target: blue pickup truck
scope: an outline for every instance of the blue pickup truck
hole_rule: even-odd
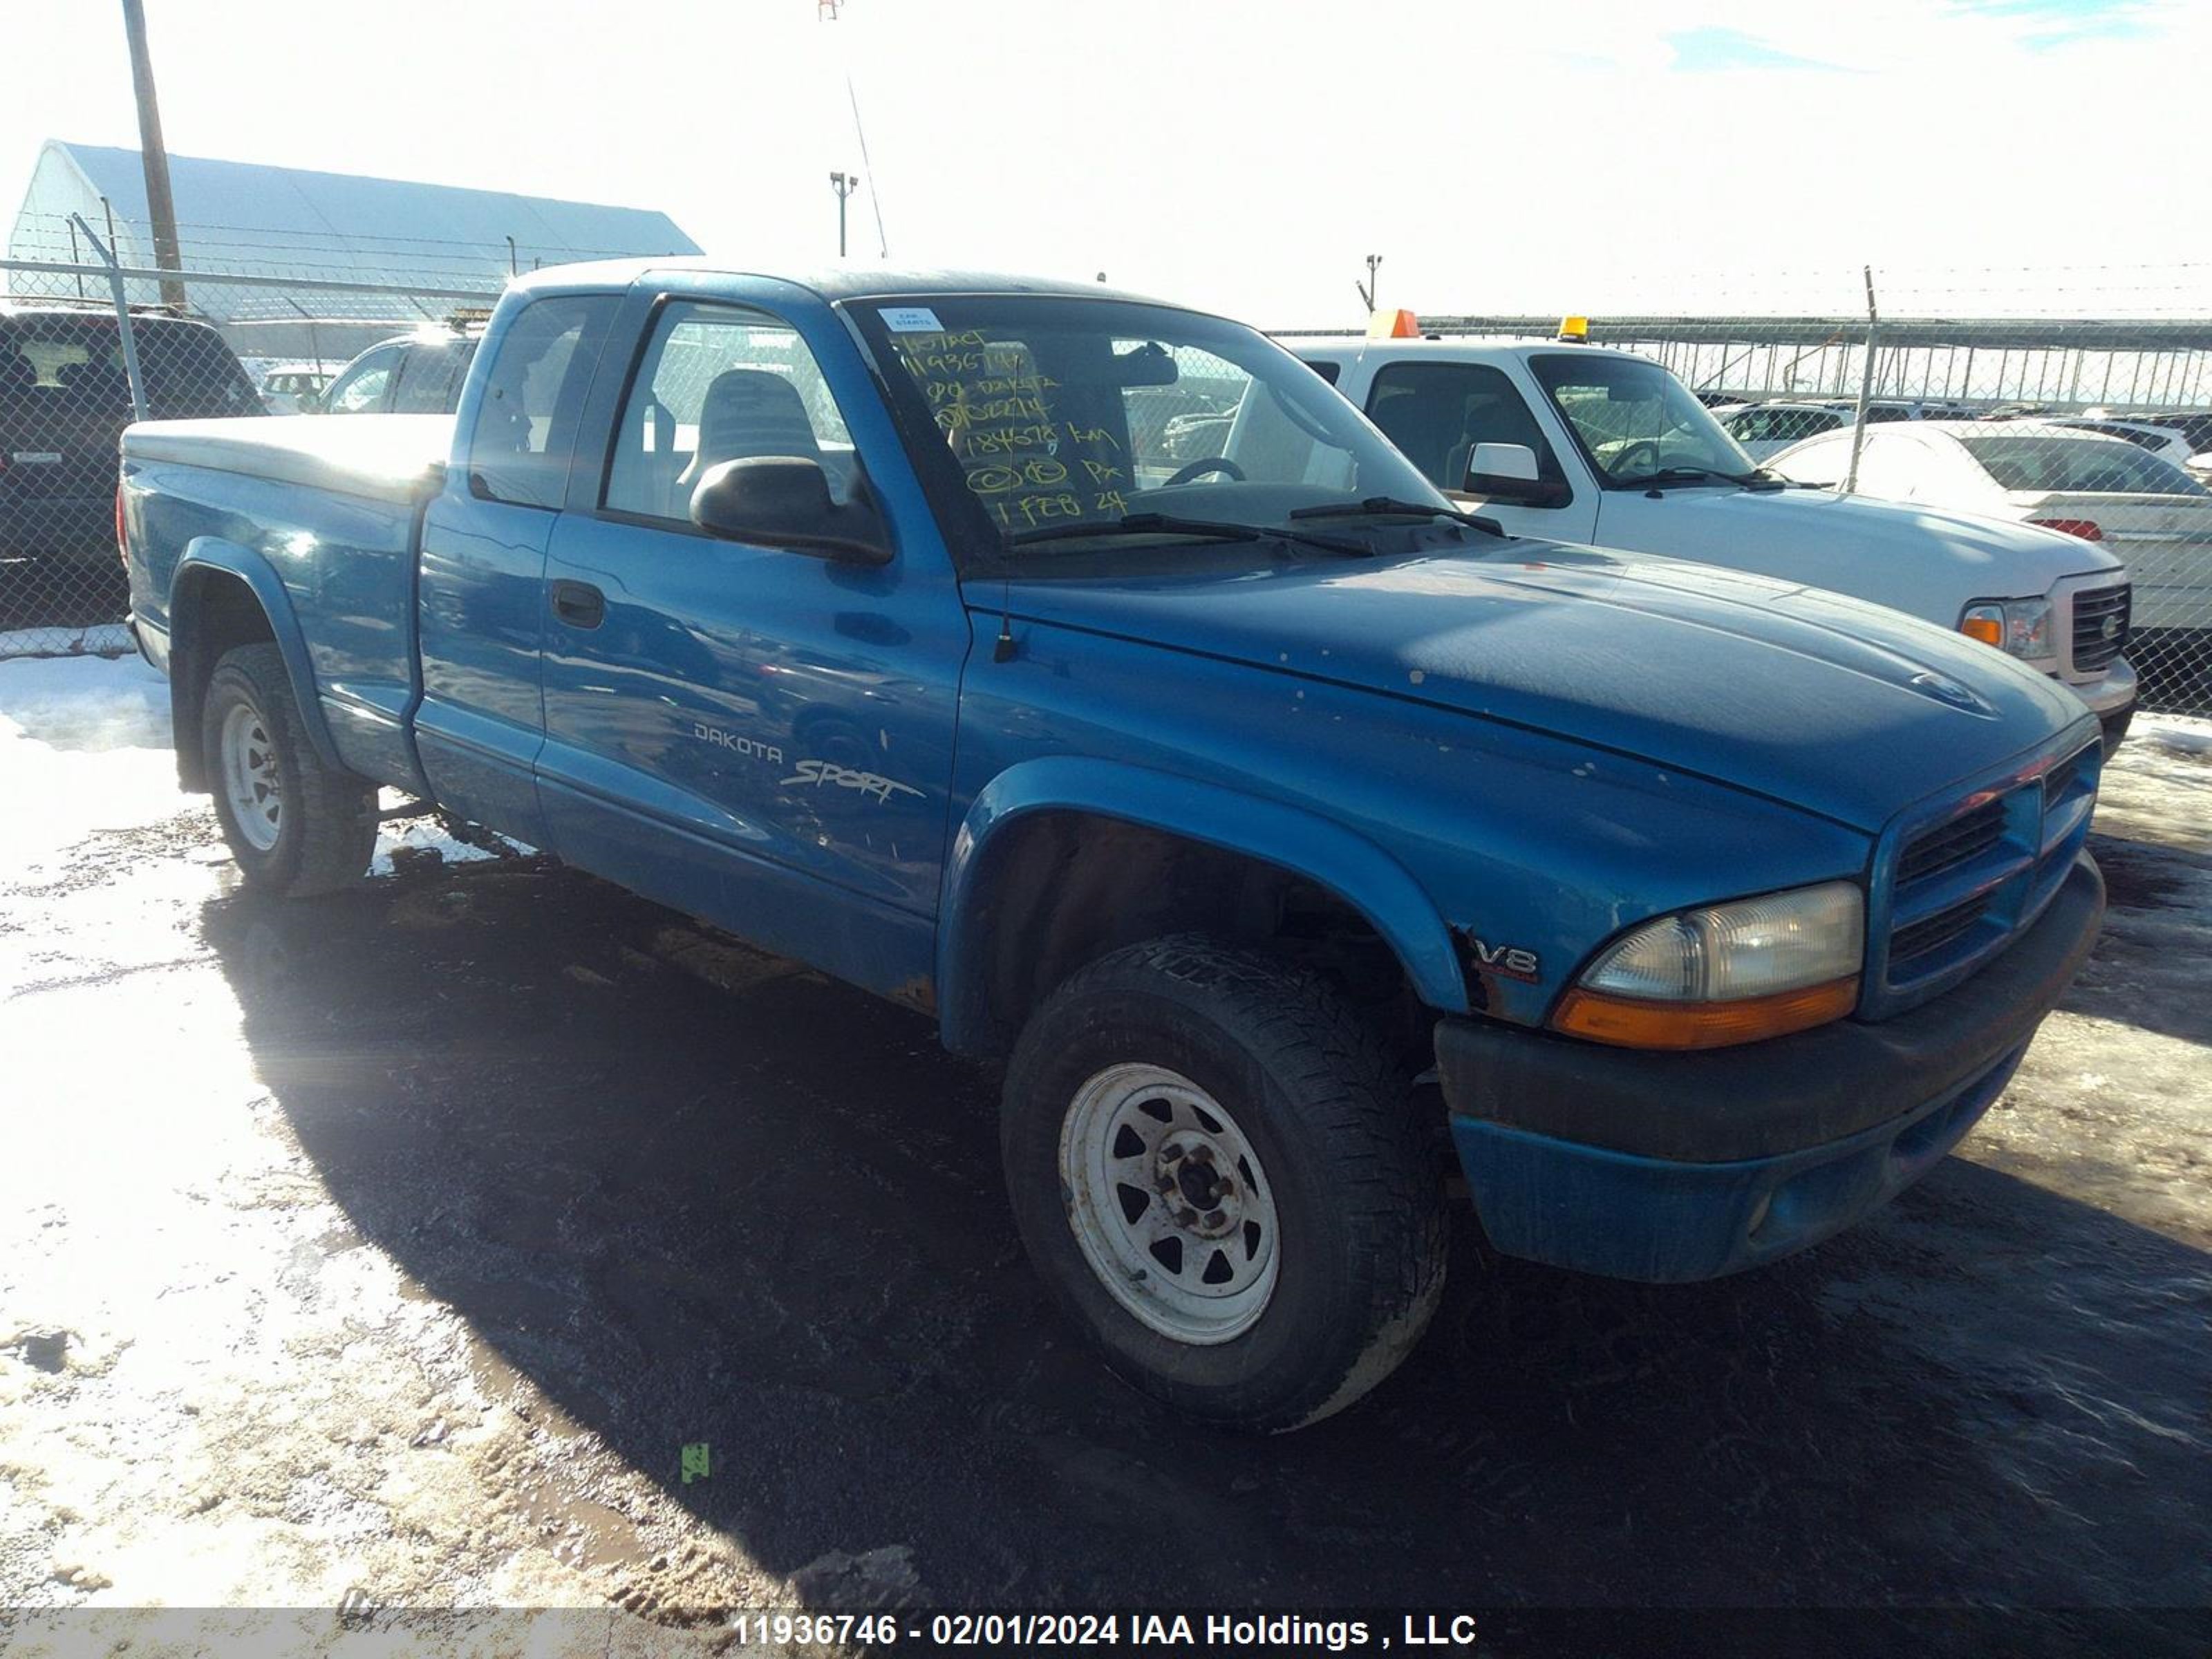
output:
[[[386,785],[933,1017],[951,1050],[1003,1060],[1002,1159],[1017,1224],[1048,1290],[1124,1377],[1192,1415],[1266,1431],[1308,1424],[1362,1395],[1416,1342],[1442,1288],[1452,1152],[1497,1250],[1594,1273],[1668,1282],[1728,1273],[1811,1244],[1871,1211],[1939,1160],[1994,1100],[2091,945],[2104,896],[2084,845],[2100,777],[2099,726],[2078,698],[1977,643],[1865,603],[1739,571],[1510,538],[1453,506],[1318,376],[1246,326],[1098,288],[963,274],[848,270],[806,280],[635,261],[544,271],[501,299],[453,416],[146,422],[124,438],[120,507],[139,645],[171,680],[181,781],[208,793],[248,883],[302,897],[356,880],[370,860]],[[1192,411],[1237,407],[1232,453],[1188,454]]]

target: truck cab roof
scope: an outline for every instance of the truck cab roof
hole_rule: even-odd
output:
[[[1164,303],[1152,296],[1098,283],[963,268],[830,265],[768,268],[704,255],[605,260],[553,267],[520,277],[513,286],[534,292],[623,289],[647,278],[680,274],[703,279],[722,278],[775,283],[808,289],[830,304],[878,297],[934,294],[1019,293],[1095,298],[1142,303]]]

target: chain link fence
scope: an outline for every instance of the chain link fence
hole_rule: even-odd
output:
[[[1783,281],[1733,275],[1693,287],[1697,304],[1592,316],[1589,341],[1642,351],[1674,372],[1753,461],[1805,483],[2030,524],[2099,546],[2126,566],[2130,594],[2038,610],[2034,595],[1991,592],[1991,612],[1960,621],[2033,652],[2091,665],[2124,648],[2153,709],[2212,712],[2212,267],[1898,275],[1853,270]],[[112,532],[117,439],[130,419],[450,406],[466,350],[444,353],[406,400],[401,357],[332,384],[346,363],[378,342],[430,333],[460,343],[495,301],[514,258],[470,246],[413,283],[348,280],[339,252],[241,256],[224,269],[167,273],[113,264],[100,230],[76,219],[47,239],[68,257],[0,262],[0,656],[125,649],[125,580]],[[1216,388],[1194,364],[1133,414],[1147,454],[1166,468],[1215,452],[1234,412],[1233,375]],[[1547,337],[1559,319],[1523,315],[1428,315],[1425,330],[1464,337]]]
[[[1736,273],[1695,289],[1699,306],[1622,311],[1589,318],[1589,343],[1638,351],[1673,371],[1753,463],[1802,483],[2033,526],[2096,545],[2125,566],[2127,591],[2067,591],[2044,606],[2041,595],[1991,592],[1991,605],[1960,618],[1961,628],[2092,673],[2124,652],[2140,676],[2146,708],[2212,714],[2212,266],[1942,272],[1897,276],[1867,270],[1761,279]],[[1451,337],[1548,339],[1561,325],[1558,316],[1424,314],[1423,331]],[[1682,445],[1686,463],[1712,465],[1686,427],[1634,438]]]
[[[477,264],[465,279],[424,286],[352,281],[301,270],[156,271],[113,264],[101,232],[79,221],[68,227],[74,258],[0,260],[0,657],[125,652],[128,588],[114,530],[119,434],[132,420],[321,413],[327,402],[355,410],[392,407],[401,365],[423,355],[414,350],[336,384],[356,354],[396,337],[465,339],[496,300],[506,273]],[[449,408],[459,386],[457,353],[437,354],[443,382],[417,409]]]

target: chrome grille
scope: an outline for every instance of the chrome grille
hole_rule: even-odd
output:
[[[2131,588],[2126,584],[2078,592],[2073,598],[2071,652],[2075,671],[2084,672],[2101,672],[2121,653],[2126,642],[2130,621]]]

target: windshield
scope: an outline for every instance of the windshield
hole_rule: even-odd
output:
[[[2041,432],[1960,435],[1961,443],[2002,489],[2029,492],[2152,494],[2202,496],[2209,493],[2170,461],[2124,441],[2112,439],[2053,436],[2047,429]]]
[[[1708,410],[1672,374],[1655,363],[1627,356],[1563,350],[1532,357],[1529,368],[1572,430],[1590,463],[1610,488],[1644,484],[1673,468],[1735,476],[1755,471],[1755,464],[1725,432]]]
[[[1101,550],[1102,532],[1125,519],[1153,515],[1285,533],[1297,510],[1384,496],[1447,512],[1449,505],[1354,409],[1304,364],[1249,327],[1165,307],[1067,296],[984,295],[867,302],[851,307],[913,430],[932,489],[1001,559],[1030,567]],[[1156,526],[1130,531],[1132,542],[1197,539]]]

